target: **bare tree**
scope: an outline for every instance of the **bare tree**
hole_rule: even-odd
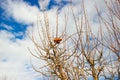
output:
[[[77,45],[78,44],[74,44],[70,45],[72,47],[67,47],[68,43],[67,45],[68,41],[69,41],[73,43],[72,36],[76,35],[75,34],[75,33],[69,36],[67,35],[66,31],[67,19],[67,15],[65,15],[65,23],[63,32],[58,36],[58,13],[56,16],[56,26],[54,30],[57,30],[54,32],[56,32],[55,36],[50,32],[50,28],[48,18],[47,13],[42,14],[44,15],[44,20],[45,24],[44,24],[40,21],[41,26],[42,30],[40,31],[38,31],[39,37],[41,43],[39,46],[39,42],[36,41],[34,35],[32,35],[31,39],[33,42],[36,48],[37,55],[33,53],[29,48],[29,50],[33,56],[44,61],[45,61],[46,64],[38,69],[37,69],[33,66],[34,69],[38,72],[39,72],[44,75],[48,77],[49,76],[54,76],[61,79],[62,80],[66,80],[70,79],[72,73],[69,71],[72,70],[70,66],[71,65],[72,65],[70,61],[71,61],[70,58],[76,53]],[[43,72],[40,70],[44,69],[45,67],[47,70]]]
[[[117,10],[119,7],[119,0],[114,3],[117,4],[117,7],[114,6],[114,4],[113,4],[113,8],[106,4],[107,9],[108,7],[109,14],[107,17],[109,20],[104,19],[99,13],[99,11],[96,6],[96,9],[99,16],[98,18],[100,23],[98,31],[97,36],[90,30],[92,30],[92,26],[90,23],[84,4],[84,0],[82,0],[81,8],[83,13],[84,14],[79,17],[81,18],[76,18],[73,8],[71,8],[74,24],[76,31],[72,34],[67,33],[68,16],[69,15],[65,13],[64,20],[65,23],[62,32],[59,32],[58,18],[58,14],[56,14],[56,23],[54,29],[51,29],[51,28],[48,17],[47,12],[43,12],[44,20],[39,20],[40,25],[40,29],[38,25],[38,32],[39,40],[36,39],[34,34],[30,37],[35,46],[35,52],[30,49],[29,50],[32,55],[36,58],[40,60],[42,60],[46,63],[42,67],[36,68],[34,64],[32,68],[36,71],[49,78],[52,77],[53,80],[58,80],[56,79],[65,80],[78,80],[82,79],[83,80],[87,80],[88,76],[92,76],[94,80],[99,80],[99,76],[104,76],[107,80],[108,76],[106,73],[109,73],[113,78],[116,74],[115,68],[118,68],[118,76],[120,76],[119,73],[119,65],[116,65],[117,61],[119,64],[120,57],[119,52],[120,54],[120,36],[119,15]],[[113,56],[111,56],[111,50],[113,55],[113,53],[114,53],[118,59],[116,60],[112,60]],[[108,34],[103,34],[105,33],[101,26],[104,24],[106,28],[106,30]],[[105,52],[106,47],[107,47],[109,51]]]
[[[92,26],[90,25],[86,11],[84,7],[84,1],[82,4],[83,15],[81,19],[81,22],[77,24],[77,21],[75,22],[77,31],[77,35],[79,43],[78,50],[79,51],[78,54],[81,54],[83,58],[83,62],[84,60],[83,65],[84,63],[83,69],[85,72],[85,74],[92,76],[94,80],[98,80],[101,72],[102,72],[104,68],[106,58],[105,60],[103,56],[104,54],[103,48],[104,49],[100,42],[98,41],[98,37],[97,37],[93,34],[91,30]],[[102,36],[101,29],[97,32],[99,32],[98,35],[99,36],[101,41],[102,41]],[[75,18],[75,16],[73,12],[73,16],[75,20]],[[84,26],[84,30],[83,28]]]
[[[105,2],[108,13],[106,13],[106,18],[105,18],[99,14],[98,15],[99,15],[99,18],[104,25],[105,30],[102,31],[103,35],[104,33],[103,39],[104,41],[100,43],[104,44],[102,45],[108,48],[111,52],[109,53],[114,54],[110,57],[109,57],[110,59],[108,63],[108,65],[109,63],[112,69],[110,70],[108,70],[111,75],[111,77],[116,76],[114,75],[118,74],[118,80],[120,77],[120,63],[119,65],[120,61],[120,4],[119,0],[111,0],[110,3],[106,2]],[[98,13],[100,12],[99,11],[97,8]]]
[[[120,12],[120,5],[119,1],[112,2],[114,1],[112,0],[111,1],[112,6],[109,6],[106,2],[107,9],[108,7],[109,15],[107,17],[110,19],[108,20],[107,20],[103,19],[105,20],[101,19],[105,22],[104,23],[106,26],[108,34],[108,37],[106,38],[105,39],[106,35],[104,38],[108,45],[106,45],[109,49],[115,53],[118,58],[119,62],[120,60],[120,52],[119,54],[120,50],[120,24],[119,26],[120,18],[120,14],[119,16]],[[107,40],[108,39],[110,40]]]

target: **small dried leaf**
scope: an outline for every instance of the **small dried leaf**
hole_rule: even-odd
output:
[[[62,38],[56,37],[55,39],[54,37],[54,41],[57,45],[58,44],[62,41]]]

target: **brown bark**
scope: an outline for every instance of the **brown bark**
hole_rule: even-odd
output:
[[[68,80],[66,75],[64,71],[63,70],[61,65],[59,65],[58,68],[58,70],[60,74],[60,79],[63,80]]]
[[[94,66],[91,66],[92,70],[92,75],[94,80],[98,80],[98,76],[96,72],[95,73],[95,69]]]

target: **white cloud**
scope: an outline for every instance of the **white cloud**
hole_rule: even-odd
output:
[[[21,0],[16,0],[18,1],[12,0],[7,0],[5,1],[1,4],[3,9],[6,11],[5,15],[6,15],[13,18],[18,22],[26,24],[30,24],[36,22],[37,14],[39,13],[39,9],[35,6],[30,6],[30,5],[26,3]]]
[[[57,2],[58,4],[63,1],[61,0],[55,0],[55,2]]]
[[[13,34],[16,36],[24,36],[24,34],[21,30],[21,32],[15,33]]]
[[[2,7],[6,12],[6,14],[4,14],[14,18],[17,22],[19,22],[27,24],[35,23],[37,21],[37,17],[40,11],[38,7],[34,6],[32,6],[21,0],[19,2],[19,0],[17,1],[11,0],[7,0],[1,3]],[[87,0],[85,0],[85,7],[87,11],[88,15],[90,18],[94,18],[94,15],[95,17],[97,13],[95,7],[95,1]],[[80,9],[81,5],[79,4],[81,4],[81,0],[74,0],[73,2],[74,6],[73,7],[76,14],[79,14]],[[40,0],[38,1],[41,8],[42,9],[44,10],[45,9],[48,7],[50,0]],[[100,10],[104,10],[105,8],[104,0],[97,0],[96,2],[98,7],[99,7]],[[60,3],[62,1],[60,0],[56,0],[56,2]],[[67,0],[65,1],[69,1],[71,0]],[[68,6],[70,5],[67,5],[64,7]],[[108,1],[110,0],[105,0]]]
[[[0,79],[5,77],[6,75],[7,79],[8,80],[8,79],[15,80],[13,79],[18,80],[22,80],[20,79],[25,80],[34,80],[34,76],[33,76],[32,72],[29,72],[25,71],[25,67],[22,65],[24,64],[19,62],[15,61],[17,62],[12,61],[9,61],[5,62],[0,62],[0,66],[1,64],[0,69]]]
[[[31,41],[27,38],[22,40],[16,39],[15,43],[14,41],[11,40],[14,39],[15,39],[15,37],[12,33],[5,31],[0,31],[0,45],[1,43],[0,48],[0,66],[1,64],[0,69],[0,76],[3,77],[4,77],[4,75],[11,79],[12,77],[12,79],[17,78],[17,80],[21,80],[19,79],[26,80],[33,80],[35,78],[33,74],[33,73],[34,72],[32,68],[30,71],[26,71],[25,64],[31,65],[29,64],[31,64],[30,61],[30,53],[28,51],[27,47],[33,47]],[[5,63],[3,60],[2,62],[2,59],[6,59]]]
[[[49,4],[50,0],[39,0],[39,3],[41,10],[46,10]]]
[[[1,23],[0,26],[1,26],[7,29],[8,30],[13,30],[12,26],[6,25],[8,24]]]

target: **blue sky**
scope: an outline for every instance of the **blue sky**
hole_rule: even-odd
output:
[[[56,9],[60,10],[59,11],[59,27],[60,29],[62,25],[63,27],[64,21],[63,22],[64,16],[64,12],[67,11],[67,7],[70,7],[71,4],[73,4],[73,7],[75,14],[77,17],[81,15],[81,10],[79,9],[81,1],[79,0],[73,0],[73,3],[69,2],[72,0],[0,0],[0,77],[4,76],[5,74],[8,78],[12,79],[16,78],[16,80],[38,80],[40,74],[34,71],[31,66],[30,59],[30,54],[27,48],[30,47],[28,48],[34,49],[34,47],[30,39],[29,38],[28,34],[31,34],[32,29],[34,29],[35,32],[37,32],[36,26],[37,20],[38,15],[42,16],[42,12],[45,11],[49,12],[48,13],[48,14],[51,27],[52,29],[55,23],[55,19]],[[94,18],[96,17],[96,14],[94,6],[94,2],[91,0],[85,0],[85,5],[89,15],[89,19],[92,21],[90,22],[93,26],[93,32],[97,32],[97,27],[98,25]],[[70,33],[71,32],[74,32],[74,26],[73,19],[70,14],[68,24],[69,29],[71,29]],[[98,5],[101,11],[104,7],[103,0],[97,0],[99,4]],[[42,64],[40,63],[33,59],[33,62],[38,64]]]

